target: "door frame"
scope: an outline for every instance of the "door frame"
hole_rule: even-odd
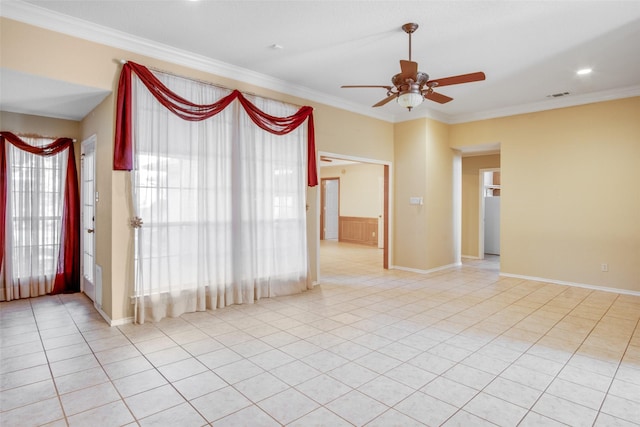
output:
[[[485,241],[484,225],[485,219],[485,209],[484,190],[485,186],[484,177],[485,172],[499,172],[501,168],[489,168],[479,169],[479,209],[478,216],[479,220],[478,229],[478,259],[484,259]]]
[[[325,240],[325,223],[326,219],[325,212],[326,202],[325,191],[325,187],[326,181],[331,180],[336,180],[338,187],[338,220],[340,216],[340,177],[328,177],[326,178],[321,178],[321,186],[320,190],[321,194],[320,219],[320,240]],[[340,230],[338,226],[338,242],[340,239]]]
[[[393,229],[389,226],[393,220],[393,214],[390,208],[393,204],[393,184],[392,162],[369,158],[353,156],[325,151],[318,151],[316,155],[316,164],[320,165],[320,158],[326,156],[334,159],[380,165],[384,167],[384,188],[385,192],[384,203],[384,234],[383,269],[389,269],[392,259],[393,247],[392,243],[393,239]],[[320,217],[321,203],[320,196],[321,198],[322,189],[316,192],[316,210],[317,228],[321,227]],[[316,259],[318,282],[321,280],[320,241],[318,238],[316,248]],[[320,230],[318,229],[315,234],[320,237]]]
[[[96,273],[96,246],[95,219],[96,207],[95,194],[97,190],[96,180],[97,176],[96,172],[97,140],[96,133],[81,142],[80,159],[81,159],[80,182],[81,222],[80,227],[81,231],[80,248],[80,276],[81,291],[86,294],[85,289],[85,282],[84,273],[85,269],[84,260],[84,251],[85,247],[83,235],[86,228],[84,221],[84,200],[85,196],[84,192],[85,154],[85,147],[89,146],[93,146],[93,177],[94,189],[93,193],[94,207],[93,233],[94,233],[92,253],[93,253],[93,263],[92,267],[93,273],[93,283],[94,291],[93,300],[94,304],[101,300],[101,295],[98,295],[98,287]]]

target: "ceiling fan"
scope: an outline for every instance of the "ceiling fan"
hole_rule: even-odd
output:
[[[387,97],[372,106],[378,107],[386,104],[395,98],[401,106],[408,108],[409,111],[416,106],[421,104],[425,98],[438,103],[443,104],[453,100],[454,99],[433,91],[435,87],[439,87],[485,80],[485,74],[482,72],[477,72],[437,79],[429,80],[428,74],[418,71],[418,63],[411,61],[411,39],[412,35],[418,28],[418,24],[414,23],[407,23],[401,27],[409,36],[409,60],[400,60],[400,64],[401,72],[395,75],[391,79],[393,86],[375,85],[345,85],[340,87],[345,88],[383,88],[387,90]]]

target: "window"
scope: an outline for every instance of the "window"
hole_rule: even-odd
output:
[[[2,173],[7,180],[3,180],[0,195],[3,222],[0,237],[1,260],[0,300],[10,300],[66,291],[77,290],[79,282],[79,268],[78,189],[73,151],[73,141],[67,137],[54,140],[43,138],[21,138],[9,132],[2,131],[0,135],[0,147],[5,159],[0,163],[4,169]]]
[[[251,302],[262,297],[294,293],[307,288],[306,206],[306,131],[301,127],[286,135],[274,135],[257,127],[237,104],[202,122],[186,121],[174,115],[159,103],[136,78],[134,121],[135,161],[132,173],[136,214],[143,222],[136,235],[136,296],[149,298],[146,305],[154,318],[231,304]],[[184,98],[200,103],[212,103],[229,94],[228,90],[178,77],[157,73],[164,84]],[[275,116],[286,116],[297,112],[294,106],[254,97],[252,101],[258,108]]]
[[[55,156],[47,157],[38,156],[19,149],[9,144],[8,168],[10,175],[8,193],[8,202],[10,206],[12,247],[12,280],[44,279],[52,281],[56,272],[60,237],[64,181],[66,165],[66,152]],[[25,139],[25,142],[41,147],[53,141],[50,139]]]

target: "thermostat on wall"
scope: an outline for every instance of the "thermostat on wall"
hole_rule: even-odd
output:
[[[423,205],[423,197],[410,197],[410,205]]]

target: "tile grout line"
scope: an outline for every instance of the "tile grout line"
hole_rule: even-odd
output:
[[[488,274],[470,274],[467,267],[463,266],[458,269],[439,276],[430,292],[420,292],[420,287],[428,288],[431,281],[423,281],[413,274],[404,274],[396,276],[386,275],[378,272],[374,273],[356,272],[330,282],[324,292],[309,293],[300,298],[286,298],[276,299],[277,306],[262,307],[270,311],[255,311],[250,307],[228,311],[222,316],[211,314],[212,318],[233,325],[235,319],[242,319],[243,314],[247,319],[241,327],[236,327],[235,331],[252,336],[246,341],[225,340],[226,344],[205,332],[209,326],[198,322],[196,318],[185,318],[181,320],[190,327],[205,334],[206,338],[218,343],[225,349],[233,352],[240,357],[239,361],[254,363],[250,358],[273,350],[284,351],[281,345],[273,345],[263,339],[267,336],[279,333],[289,334],[293,328],[306,327],[318,329],[313,335],[307,335],[307,330],[303,329],[292,335],[296,339],[292,343],[307,343],[318,346],[317,350],[306,356],[299,356],[284,352],[293,359],[286,363],[300,363],[313,369],[312,359],[304,359],[325,350],[343,358],[345,362],[326,371],[321,369],[318,374],[294,385],[284,381],[287,386],[286,390],[294,390],[315,402],[319,406],[291,421],[291,423],[305,419],[309,414],[321,408],[352,425],[354,423],[325,406],[340,399],[343,395],[334,398],[328,402],[323,404],[308,396],[299,389],[300,384],[313,380],[340,366],[351,363],[369,370],[370,363],[384,363],[380,367],[387,366],[384,357],[393,358],[393,363],[398,362],[397,367],[405,365],[411,367],[410,361],[423,354],[431,354],[449,361],[454,364],[433,377],[427,384],[441,378],[448,379],[445,374],[456,367],[476,367],[463,362],[474,355],[483,356],[479,351],[491,345],[517,352],[517,357],[506,360],[498,359],[507,366],[498,372],[493,369],[489,372],[479,368],[491,380],[479,390],[474,388],[474,395],[464,403],[455,404],[456,411],[442,422],[446,422],[458,414],[465,411],[465,405],[495,382],[503,372],[516,364],[529,354],[558,364],[560,368],[551,375],[551,380],[542,391],[535,389],[539,394],[535,400],[525,411],[520,423],[524,421],[529,413],[539,414],[531,409],[546,394],[553,383],[576,355],[580,354],[589,357],[591,353],[578,352],[585,343],[595,344],[594,351],[602,344],[595,339],[603,337],[599,325],[606,331],[612,324],[602,320],[611,312],[617,314],[610,320],[624,319],[624,307],[616,306],[617,301],[622,301],[620,294],[610,301],[598,297],[594,291],[581,295],[578,302],[575,296],[567,295],[567,290],[552,288],[545,284],[522,280],[516,283],[505,283],[508,287],[496,286],[501,280],[488,281]],[[549,333],[568,317],[585,320],[583,322],[569,322],[561,330],[573,331],[573,323],[577,329],[592,321],[591,328],[583,333],[581,328],[576,335],[583,339],[571,341],[572,348],[567,360],[561,352],[558,356],[562,356],[562,363],[553,353],[545,352],[527,353],[537,344],[546,338],[557,338],[562,335]],[[380,350],[395,344],[403,344],[403,339],[411,336],[429,338],[424,332],[429,330],[440,331],[447,335],[438,336],[426,350],[408,345],[418,353],[407,360],[391,353],[386,353]],[[391,406],[382,400],[359,389],[380,378],[395,378],[386,376],[391,369],[381,368],[373,370],[374,377],[355,387],[347,385],[349,393],[356,391],[384,406],[384,411],[372,418],[371,422],[388,413],[409,397],[418,395],[426,385],[415,388],[411,385],[412,392]],[[159,367],[150,362],[161,356],[150,358],[151,354],[165,349],[142,352],[137,345],[154,337],[133,342],[135,337],[119,328],[119,332],[126,340],[142,357],[190,406],[202,419],[208,421],[176,387],[172,381],[161,372]],[[370,341],[365,347],[368,353],[346,358],[334,352],[330,349],[340,344],[330,344],[333,336],[343,340],[343,343],[357,344],[356,337],[368,335],[374,340],[379,336],[380,342]],[[269,320],[259,320],[258,315],[271,313],[281,314],[299,326],[289,326],[283,321],[277,328],[277,332],[258,336],[250,333],[252,320],[260,321],[263,325],[271,324]],[[176,335],[181,333],[181,327],[176,323],[165,323],[163,327],[153,327],[161,333],[161,338],[167,338],[178,348],[203,365],[195,354],[183,346],[192,342],[180,343],[184,341]],[[640,327],[638,319],[635,324],[613,374],[606,374],[611,378],[599,408],[596,412],[595,423],[600,415],[605,399],[612,387],[626,354],[630,351],[634,335]],[[251,405],[237,410],[220,418],[225,418],[249,408],[256,408],[279,424],[272,414],[258,405],[259,401],[253,401],[227,380],[220,377],[226,388],[230,387],[249,401]],[[331,323],[316,323],[330,320],[336,315],[362,309],[362,315],[358,316],[360,320],[345,323],[330,329]],[[97,354],[89,344],[87,331],[80,329],[76,314],[81,314],[62,301],[68,313],[103,371],[106,364],[97,358]],[[556,321],[548,326],[546,322],[544,332],[533,323],[528,323],[532,328],[527,327],[527,319],[535,319],[537,314],[546,312]],[[252,340],[266,344],[269,349],[253,354],[249,347],[238,353],[233,347]],[[446,353],[441,356],[430,351],[439,345],[449,345],[468,353],[461,359],[457,353],[452,354]],[[422,310],[416,310],[414,306],[418,302],[411,302],[409,297],[415,290],[419,301],[425,301],[434,296],[439,304],[433,306],[428,305]],[[335,333],[338,329],[346,326],[355,328],[364,334],[347,338]],[[313,310],[313,304],[319,301],[340,305],[337,311]],[[451,303],[448,310],[442,310],[435,317],[410,319],[447,306]],[[108,374],[107,379],[115,389],[133,419],[139,422],[112,381]],[[526,348],[517,344],[518,338],[512,331],[528,332],[525,336]],[[57,386],[54,380],[59,403],[66,422],[68,422]],[[267,369],[259,365],[261,372],[246,379],[251,379],[265,372],[280,378]],[[380,354],[384,359],[363,360],[364,356]],[[48,365],[49,374],[53,380],[53,374],[48,355],[43,347]],[[181,405],[182,403],[145,416],[150,417]],[[600,317],[596,321],[586,314],[600,312]],[[526,301],[537,293],[530,304],[517,304],[521,301]],[[37,324],[40,343],[44,348],[44,340]],[[383,307],[384,298],[388,298],[390,302],[388,308]],[[314,340],[312,338],[325,333],[329,342],[320,337]],[[453,293],[448,293],[446,288],[447,284],[452,284]],[[440,396],[428,395],[439,401],[447,403]],[[493,294],[487,290],[495,286],[499,293]],[[404,416],[421,421],[412,415],[399,411]],[[509,326],[505,328],[493,328],[492,321],[497,325]],[[471,339],[471,341],[454,341],[458,337]],[[213,369],[205,365],[206,371],[217,375]],[[31,312],[35,320],[35,307],[30,303]],[[608,308],[601,312],[602,303],[608,303]],[[419,325],[419,330],[409,327],[411,323]],[[505,312],[502,318],[493,317],[500,312]],[[443,302],[437,296],[450,297]],[[451,324],[444,323],[436,325],[444,320],[452,322]],[[594,360],[601,361],[601,356],[594,356]],[[276,395],[282,391],[263,398],[263,400]],[[366,275],[366,280],[360,281],[362,275]],[[625,331],[632,326],[624,324]],[[363,322],[362,325],[352,326],[357,322]],[[221,335],[235,333],[231,330]],[[354,304],[359,301],[367,302],[364,304]],[[376,322],[380,325],[378,329],[374,328]],[[382,332],[382,328],[401,328],[389,329]],[[515,346],[506,345],[513,341]],[[553,346],[555,341],[551,340],[549,344]],[[236,362],[226,362],[223,366]],[[499,400],[503,399],[488,393]],[[401,310],[406,307],[406,314]],[[409,322],[405,327],[402,322]],[[593,331],[598,331],[596,338]],[[447,314],[442,318],[439,314]],[[198,374],[190,374],[187,378]],[[544,299],[545,303],[538,303]],[[475,339],[478,334],[481,338]],[[503,401],[518,406],[508,401]]]
[[[42,337],[40,325],[34,310],[33,304],[33,300],[29,299],[31,309],[32,313],[40,339],[43,349],[43,351],[47,365],[51,378],[59,405],[61,409],[62,415],[65,422],[68,426],[67,416],[58,387],[58,385],[53,374],[51,367],[51,363]],[[64,307],[64,304],[58,295],[54,296]],[[65,306],[65,310],[68,314],[68,311]],[[50,422],[57,421],[58,420],[54,420]],[[78,330],[79,334],[81,332]]]
[[[604,393],[604,397],[598,409],[597,415],[594,421],[593,425],[594,427],[601,413],[612,386],[616,378],[616,376],[623,362],[625,356],[628,350],[631,345],[631,341],[636,332],[636,331],[640,330],[640,319],[638,319],[631,334],[630,338],[620,359],[613,374],[612,379],[607,389]],[[608,312],[614,304],[620,297],[619,294],[606,312]]]
[[[87,331],[83,331],[79,328],[77,323],[74,317],[68,309],[67,310],[69,313],[74,324],[83,338],[85,343],[91,351],[91,353],[102,370],[109,382],[120,398],[120,399],[127,409],[134,420],[137,420],[131,409],[120,392],[115,385],[110,377],[104,369],[104,365],[103,364],[96,355],[96,353],[90,343],[87,339],[85,335]],[[108,405],[114,402],[110,402],[94,408],[90,408],[80,412],[76,414],[70,416],[74,416]],[[69,426],[68,418],[70,417],[65,416],[65,420]],[[66,303],[62,300],[62,304],[66,307]],[[61,404],[62,407],[62,401]]]
[[[549,418],[556,420],[554,421],[563,422],[543,414],[533,411],[533,407],[537,404],[547,391],[555,379],[557,379],[560,373],[562,372],[569,362],[575,355],[577,351],[587,339],[605,315],[605,311],[591,329],[582,341],[580,345],[572,352],[571,357],[564,362],[563,366],[553,378],[553,380],[549,383],[531,406],[527,413],[519,423],[520,425],[528,413],[533,412],[539,415]],[[557,322],[556,322],[554,326],[558,324],[562,320],[569,316],[575,309],[579,304],[577,305]],[[589,295],[593,295],[594,291],[591,291],[580,301],[583,302],[587,299]],[[598,416],[599,411],[598,411],[594,420],[594,423]],[[613,300],[609,305],[609,309],[613,304]]]
[[[257,406],[257,402],[255,402],[239,390],[232,384],[231,384],[226,380],[215,373],[212,369],[200,362],[198,358],[187,350],[182,347],[182,345],[178,344],[185,351],[190,354],[193,358],[197,360],[205,366],[209,372],[211,372],[218,377],[227,384],[227,387],[230,387],[240,394],[253,404]],[[219,419],[213,421],[209,421],[192,403],[183,396],[188,403],[195,409],[202,418],[206,420],[209,425],[213,425],[213,423],[219,421]],[[225,415],[220,419],[230,416],[239,412],[247,408],[248,407],[243,407],[231,413]],[[279,423],[273,416],[258,406],[258,408],[268,416],[275,421]],[[210,336],[200,328],[188,320],[185,321],[204,333],[208,336]],[[234,351],[225,344],[221,343],[227,350]],[[249,359],[238,353],[235,353],[244,358],[241,360],[245,360],[249,361]],[[219,367],[221,367],[229,365],[236,362],[230,362]],[[177,389],[175,390],[182,395]],[[246,379],[254,378],[254,376]],[[260,339],[255,337],[254,337],[254,339]],[[212,336],[211,338],[215,340]]]

